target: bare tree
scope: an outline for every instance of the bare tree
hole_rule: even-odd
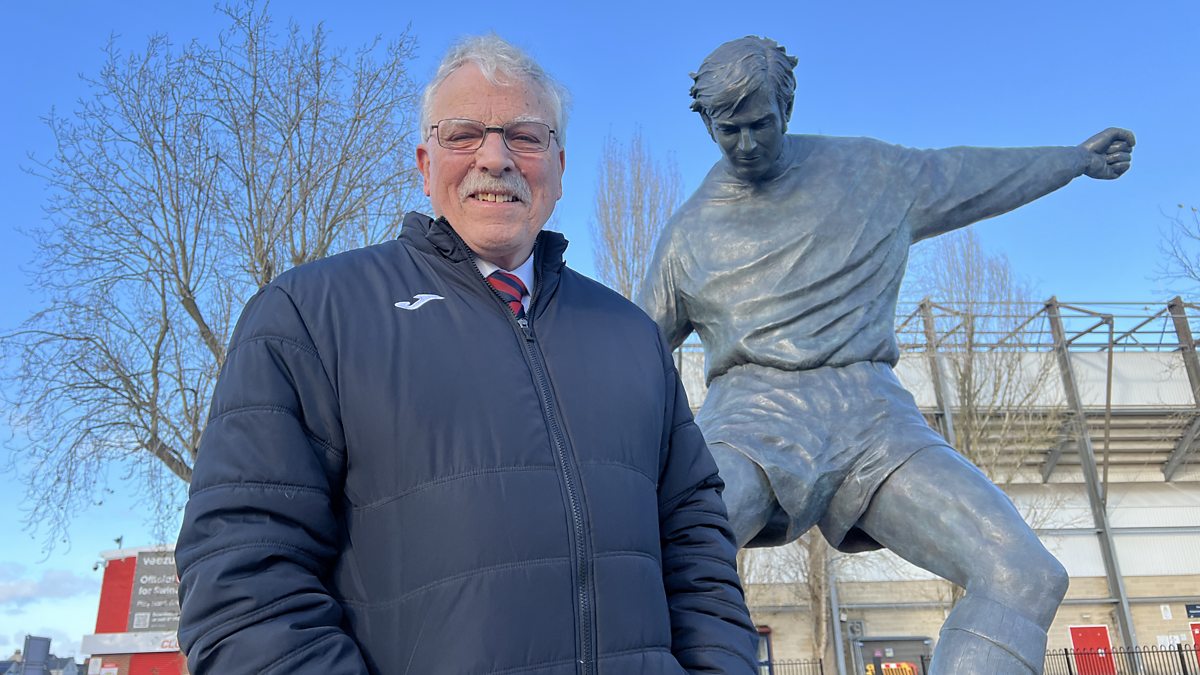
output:
[[[937,238],[930,261],[921,271],[927,294],[939,301],[926,300],[924,307],[932,310],[933,326],[927,326],[926,354],[940,356],[941,373],[930,373],[945,380],[953,422],[950,440],[956,449],[979,467],[1002,488],[1030,472],[1031,464],[1058,440],[1063,431],[1062,403],[1057,393],[1056,363],[1051,353],[1037,346],[1045,344],[1048,328],[1042,319],[1030,321],[1042,305],[1028,285],[1015,277],[1005,256],[986,253],[972,229]]]
[[[811,624],[811,648],[815,658],[824,658],[830,646],[831,595],[829,585],[830,567],[842,565],[851,556],[839,552],[832,548],[818,531],[813,528],[795,541],[783,546],[763,549],[744,549],[739,552],[739,571],[745,584],[774,589],[773,601],[806,607]]]
[[[639,130],[635,132],[627,148],[610,136],[606,136],[597,170],[594,216],[590,224],[593,239],[596,270],[602,281],[628,298],[634,297],[645,275],[659,232],[680,202],[680,179],[677,167],[669,160],[661,165],[652,158]]]
[[[1176,213],[1170,217],[1170,225],[1160,243],[1160,250],[1164,259],[1160,266],[1159,277],[1170,282],[1185,284],[1191,292],[1200,287],[1200,209],[1179,204]]]
[[[87,90],[73,113],[45,118],[56,145],[51,158],[30,158],[48,187],[47,223],[34,231],[38,257],[33,282],[48,300],[44,308],[0,340],[6,359],[10,423],[24,437],[13,443],[13,464],[28,486],[32,507],[26,523],[46,531],[48,544],[62,534],[72,515],[102,493],[109,469],[120,470],[162,524],[169,523],[191,473],[212,390],[238,310],[251,294],[289,267],[395,235],[417,184],[409,161],[417,100],[408,69],[416,43],[406,32],[389,44],[374,43],[350,53],[331,47],[321,25],[306,33],[293,24],[277,35],[267,10],[251,1],[221,10],[229,22],[215,46],[192,42],[178,49],[164,36],[150,37],[144,52],[125,55],[111,40],[100,74],[83,80]]]

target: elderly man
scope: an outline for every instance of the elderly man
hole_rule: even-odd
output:
[[[884,547],[968,590],[946,620],[931,671],[938,674],[1041,673],[1046,630],[1068,585],[1063,567],[1048,553],[1006,497],[925,423],[913,400],[891,371],[899,356],[892,322],[910,244],[1022,206],[1082,175],[1113,179],[1128,169],[1133,136],[1113,128],[1077,146],[1047,148],[912,150],[869,139],[785,134],[793,103],[795,59],[771,40],[750,37],[724,44],[707,57],[694,79],[693,105],[724,156],[665,227],[639,301],[676,347],[695,330],[705,346],[710,392],[697,418],[728,486],[724,494],[739,545],[776,545],[796,538],[816,523],[832,545],[849,552]]]
[[[398,240],[311,263],[281,275],[248,303],[235,332],[199,454],[176,554],[181,574],[181,640],[193,673],[516,673],[533,674],[753,673],[754,633],[734,569],[734,545],[719,493],[722,487],[655,324],[618,295],[563,266],[563,237],[542,229],[561,193],[565,134],[564,91],[527,56],[496,37],[471,39],[449,52],[425,94],[417,162],[437,220],[410,213]]]

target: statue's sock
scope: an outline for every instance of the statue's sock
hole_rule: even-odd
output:
[[[1042,627],[1019,611],[987,598],[968,594],[952,611],[943,626],[931,665],[930,675],[1042,675],[1044,666],[1046,633]]]

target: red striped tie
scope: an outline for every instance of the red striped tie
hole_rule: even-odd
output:
[[[526,288],[520,278],[502,270],[496,270],[485,279],[505,302],[514,315],[519,319],[524,318],[525,312],[521,299],[527,294]]]

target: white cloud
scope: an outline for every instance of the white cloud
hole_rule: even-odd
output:
[[[58,657],[79,655],[82,636],[94,630],[100,586],[100,575],[95,573],[84,576],[59,568],[47,568],[41,564],[28,566],[11,561],[0,561],[0,659],[7,658],[14,650],[22,649],[26,634],[51,638],[51,652]]]
[[[43,570],[39,576],[27,574],[23,566],[11,563],[0,563],[0,607],[20,607],[43,600],[66,598],[97,593],[99,586],[99,579],[77,575],[73,572],[57,569]]]

